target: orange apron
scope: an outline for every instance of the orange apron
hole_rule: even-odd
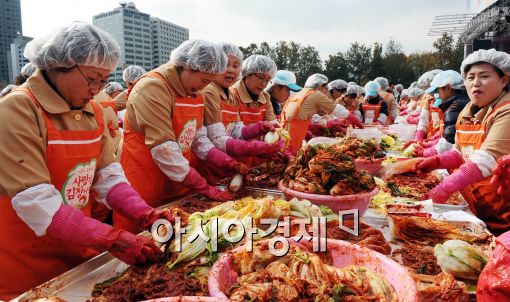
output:
[[[220,104],[221,109],[222,113],[222,123],[224,124],[226,133],[229,136],[231,136],[234,129],[235,124],[239,121],[239,107],[235,105],[232,105],[227,103],[222,100]]]
[[[0,299],[9,300],[32,288],[65,272],[98,254],[95,250],[89,249],[79,245],[69,243],[47,236],[38,237],[18,216],[12,206],[10,197],[0,196],[0,212],[2,216],[0,223]],[[46,162],[51,178],[51,184],[61,192],[64,203],[80,209],[89,217],[91,210],[89,198],[97,163],[99,159],[102,145],[101,139],[104,129],[103,117],[102,112],[98,104],[91,101],[98,127],[96,130],[57,130],[50,119],[33,94],[29,89],[19,88],[29,96],[42,111],[47,128],[47,140]]]
[[[470,209],[474,214],[485,222],[490,230],[496,234],[496,235],[506,231],[510,228],[510,200],[505,199],[505,197],[497,194],[497,187],[490,185],[491,175],[478,182],[467,186],[460,191],[468,203]],[[486,138],[487,129],[485,123],[478,125],[464,125],[460,124],[460,118],[456,125],[456,141],[465,160],[469,158],[474,151],[480,149]],[[510,100],[502,103],[495,107],[490,114],[494,114],[500,108],[506,105],[510,104]]]
[[[369,125],[377,122],[380,113],[381,107],[381,101],[382,103],[381,99],[377,104],[374,105],[367,102],[363,103],[362,106],[363,111],[365,120],[365,124]]]
[[[289,145],[293,147],[297,152],[302,146],[302,142],[305,138],[308,130],[308,127],[311,121],[311,118],[303,121],[298,118],[301,108],[303,101],[316,91],[312,89],[308,89],[305,93],[303,97],[296,98],[297,94],[293,95],[286,103],[282,111],[282,115],[283,117],[282,121],[286,130],[288,131],[291,138]],[[293,119],[287,119],[288,112],[293,112]]]
[[[116,116],[118,112],[115,104],[112,99],[107,101],[102,101],[98,103],[105,108],[112,108],[115,113]]]
[[[243,121],[244,125],[250,125],[265,120],[266,104],[261,104],[261,107],[257,108],[251,108],[246,104],[244,104],[241,100],[239,93],[236,89],[230,89],[230,93],[232,93],[239,101],[239,114],[241,121]]]
[[[427,134],[427,138],[432,138],[438,131],[440,132],[442,138],[444,131],[444,122],[443,111],[439,108],[434,107],[430,107],[429,125],[428,128]]]
[[[124,122],[125,127],[123,148],[120,162],[130,183],[133,187],[150,206],[157,207],[163,205],[175,198],[183,196],[190,191],[180,183],[170,180],[159,168],[154,161],[150,151],[145,142],[145,136],[143,132],[139,131],[133,131],[129,124],[127,113]],[[179,97],[164,77],[155,72],[149,72],[143,76],[160,79],[172,93],[175,101],[172,116],[172,126],[174,131],[177,136],[176,141],[180,148],[184,157],[190,162],[190,165],[194,165],[196,159],[192,152],[191,147],[198,129],[202,127],[204,111],[204,103],[203,96],[199,94],[197,98],[185,97]],[[134,232],[138,231],[136,227],[129,221],[118,214],[114,213],[113,218],[115,227],[122,228]]]

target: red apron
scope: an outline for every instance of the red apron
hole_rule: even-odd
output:
[[[365,120],[365,124],[369,125],[377,122],[380,113],[381,107],[381,101],[382,103],[381,99],[377,104],[374,105],[367,102],[366,102],[362,104],[362,108],[364,115]]]
[[[429,120],[429,124],[427,134],[427,138],[431,138],[439,131],[442,138],[444,131],[444,119],[442,110],[439,108],[434,107],[430,107],[429,111],[430,113]]]
[[[98,254],[95,250],[89,249],[82,246],[61,241],[48,236],[38,237],[18,216],[12,206],[10,197],[2,196],[0,200],[0,212],[2,216],[0,223],[0,290],[0,299],[9,300],[32,288],[65,272]],[[97,103],[91,101],[98,127],[96,130],[57,130],[49,117],[31,91],[24,88],[20,88],[29,96],[42,111],[47,128],[47,140],[46,162],[51,178],[51,184],[61,192],[64,203],[80,209],[90,218],[90,209],[89,196],[101,150],[104,127],[102,111]]]
[[[286,103],[282,111],[283,120],[282,121],[286,130],[288,131],[291,138],[289,145],[293,147],[297,152],[302,146],[302,142],[305,138],[308,130],[308,127],[311,121],[311,118],[303,121],[298,118],[302,103],[306,99],[315,92],[312,88],[302,92],[293,95]],[[291,119],[287,119],[287,115],[291,115],[294,117]],[[305,94],[302,96],[300,95]]]
[[[145,142],[145,136],[143,132],[139,131],[133,131],[129,124],[127,113],[124,122],[125,127],[123,148],[120,162],[125,172],[127,178],[133,187],[142,197],[148,204],[154,207],[158,207],[169,202],[174,198],[183,196],[190,191],[180,183],[170,180],[159,168],[154,161],[150,151]],[[184,157],[193,165],[196,159],[192,152],[191,147],[198,129],[202,127],[204,111],[204,103],[203,96],[199,94],[197,98],[185,97],[179,97],[164,77],[155,72],[149,72],[143,76],[160,79],[172,93],[175,101],[171,121],[174,132],[177,136],[176,141],[180,148]],[[123,217],[114,213],[114,226],[134,232],[138,230],[133,224]]]
[[[467,186],[460,191],[468,203],[470,209],[474,214],[485,222],[490,230],[496,234],[499,234],[506,231],[510,228],[510,200],[502,196],[497,194],[497,187],[490,185],[491,175],[478,182]],[[474,151],[480,149],[486,138],[487,133],[486,124],[484,123],[477,125],[464,125],[460,124],[460,118],[456,125],[456,141],[462,153],[464,159],[468,159]],[[494,114],[497,110],[506,105],[510,104],[510,100],[497,105],[490,114]]]
[[[223,101],[221,101],[220,106],[221,106],[222,116],[222,123],[223,123],[225,127],[226,133],[228,136],[231,136],[234,129],[235,124],[240,121],[239,118],[239,107],[235,105],[230,105]]]
[[[251,108],[246,104],[244,104],[241,100],[239,93],[236,89],[230,89],[230,93],[232,93],[234,97],[239,100],[239,114],[241,121],[243,121],[244,125],[250,125],[265,120],[266,104],[261,104],[260,108]]]

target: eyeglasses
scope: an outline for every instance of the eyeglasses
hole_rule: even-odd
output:
[[[99,87],[97,88],[102,89],[107,85],[108,81],[98,80],[100,81],[94,80],[90,80],[82,71],[78,65],[75,66],[86,81],[90,90],[91,89],[94,87]]]

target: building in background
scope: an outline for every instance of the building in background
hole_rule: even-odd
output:
[[[27,58],[23,55],[26,44],[34,38],[18,35],[12,42],[10,45],[10,49],[7,53],[8,61],[9,83],[12,83],[16,77],[20,72],[23,66],[29,62]]]
[[[161,19],[155,17],[151,17],[152,36],[153,46],[153,66],[154,68],[163,64],[169,61],[171,51],[179,46],[183,42],[189,39],[189,30],[183,27]]]
[[[9,60],[8,53],[10,50],[10,45],[17,36],[22,34],[22,26],[21,15],[20,0],[0,0],[0,88],[7,85],[9,78]]]
[[[168,61],[170,53],[176,47],[189,38],[189,31],[185,28],[157,18],[152,17],[148,14],[139,11],[133,2],[126,3],[121,2],[120,6],[111,11],[103,13],[93,16],[93,24],[101,28],[112,35],[120,45],[121,51],[121,56],[116,69],[112,74],[110,80],[122,83],[122,73],[125,68],[130,65],[139,65],[148,71]]]

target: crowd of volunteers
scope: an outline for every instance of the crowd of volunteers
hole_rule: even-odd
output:
[[[14,83],[3,90],[0,97],[0,161],[0,271],[0,299],[10,299],[66,271],[103,251],[108,251],[127,264],[142,264],[154,261],[162,252],[152,241],[136,234],[150,227],[159,217],[174,221],[170,212],[155,209],[189,193],[200,193],[212,200],[222,201],[233,200],[233,195],[216,187],[217,180],[236,174],[246,174],[249,168],[276,157],[293,158],[310,134],[319,133],[321,129],[334,129],[345,132],[348,127],[362,128],[371,125],[389,125],[400,122],[417,125],[414,156],[422,158],[414,167],[418,173],[447,168],[451,174],[425,196],[437,203],[443,203],[455,192],[460,191],[474,214],[481,219],[498,238],[496,250],[483,273],[478,286],[478,301],[499,301],[510,298],[509,286],[493,280],[506,280],[510,272],[510,153],[510,55],[494,50],[479,50],[469,55],[463,62],[459,72],[452,70],[432,70],[424,74],[407,89],[380,76],[362,86],[319,74],[309,75],[302,89],[291,71],[278,69],[274,61],[267,56],[255,55],[245,58],[239,48],[231,43],[214,43],[202,40],[188,40],[172,51],[169,62],[149,72],[138,66],[128,66],[123,73],[124,83],[106,82],[121,56],[119,46],[112,37],[101,29],[85,23],[75,22],[43,37],[37,38],[27,44],[24,55],[30,60]],[[269,144],[259,138],[282,127],[290,133],[290,146],[283,143]]]

